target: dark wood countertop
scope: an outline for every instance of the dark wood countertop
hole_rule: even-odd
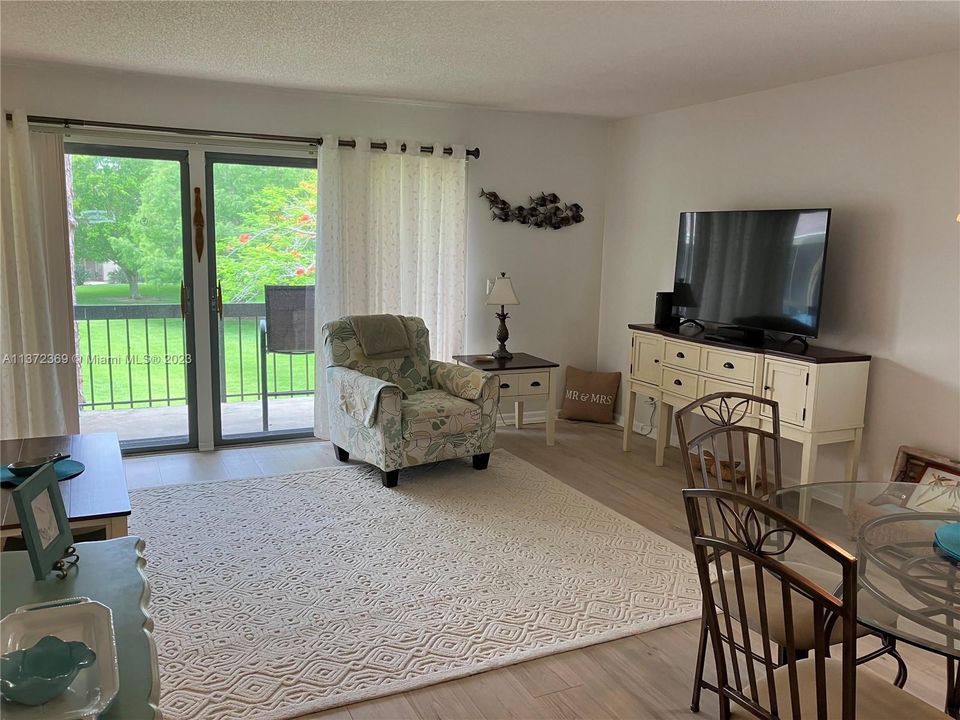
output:
[[[91,433],[87,434],[39,438],[3,440],[0,444],[0,463],[5,465],[18,460],[45,456],[60,452],[67,454],[86,465],[84,472],[72,479],[61,481],[59,485],[68,517],[72,521],[95,519],[131,515],[131,508],[119,443],[116,433]],[[1,488],[0,493],[0,527],[4,530],[20,527],[13,500],[11,488]]]
[[[543,369],[560,367],[558,363],[525,353],[513,353],[513,358],[508,360],[493,359],[490,355],[454,355],[453,359],[463,364],[479,370],[490,372],[531,369]]]
[[[779,341],[766,340],[762,346],[756,346],[730,341],[707,339],[703,337],[704,332],[696,328],[673,330],[658,328],[651,324],[631,324],[627,327],[636,331],[660,335],[666,338],[691,342],[704,345],[732,350],[782,357],[810,363],[824,363],[866,362],[872,360],[870,355],[812,345],[804,349],[797,342],[786,344]]]

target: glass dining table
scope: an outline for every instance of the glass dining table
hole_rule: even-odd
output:
[[[860,622],[880,634],[944,656],[947,664],[947,692],[945,711],[953,718],[960,718],[960,564],[934,542],[937,529],[951,522],[960,522],[960,487],[883,482],[827,482],[791,487],[772,493],[768,499],[775,506],[795,517],[799,517],[818,533],[857,557],[859,582],[858,617]],[[816,565],[818,557],[812,556],[801,560]]]

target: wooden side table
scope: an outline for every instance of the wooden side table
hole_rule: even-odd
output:
[[[83,463],[87,469],[77,477],[60,482],[60,489],[71,528],[76,531],[104,528],[107,539],[127,536],[127,522],[131,509],[118,438],[115,433],[93,433],[88,434],[0,441],[0,462],[4,465],[18,460],[50,455],[62,452]],[[5,537],[20,537],[20,526],[10,489],[3,487],[0,491],[0,548]]]
[[[513,400],[515,405],[515,425],[518,430],[523,428],[524,401],[546,401],[546,442],[549,447],[555,445],[555,428],[557,412],[557,395],[559,382],[559,364],[548,360],[524,353],[514,353],[513,358],[508,360],[492,359],[490,355],[457,355],[452,358],[459,364],[500,376],[500,392],[501,400]]]
[[[116,640],[120,690],[107,711],[100,716],[100,720],[158,720],[161,716],[158,708],[160,692],[156,647],[152,636],[153,622],[147,610],[150,590],[144,573],[143,540],[129,536],[112,540],[76,543],[80,563],[62,580],[56,580],[52,574],[45,580],[35,582],[27,551],[5,551],[0,568],[0,615],[5,616],[23,605],[61,600],[76,597],[88,597],[112,609]]]

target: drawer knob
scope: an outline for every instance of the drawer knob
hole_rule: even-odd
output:
[[[676,357],[680,359],[684,359],[685,358],[685,354],[681,351],[679,351],[676,353]]]
[[[763,388],[764,391],[768,391],[772,390],[772,387],[768,385],[765,385]]]
[[[661,363],[660,362],[660,360],[658,359],[654,359],[654,363],[657,364]]]
[[[679,379],[674,379],[674,384],[678,386],[682,386],[682,381]]]
[[[734,364],[728,361],[723,363],[723,367],[727,369],[734,369]]]
[[[500,386],[501,389],[506,389],[510,387],[510,384],[508,383],[501,383]]]
[[[538,381],[534,381],[531,383],[531,387],[540,387],[541,385],[542,384]]]

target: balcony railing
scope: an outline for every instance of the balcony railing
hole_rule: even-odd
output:
[[[179,305],[174,304],[138,305],[75,305],[81,371],[80,410],[104,410],[182,405],[187,401],[187,365],[194,360],[187,355],[186,331]],[[264,316],[264,305],[260,303],[224,304],[219,331],[220,401],[231,402],[262,399],[263,373],[267,372],[267,398],[308,396],[314,393],[314,354],[288,355],[267,354],[267,368],[263,367],[259,346],[259,325]]]

